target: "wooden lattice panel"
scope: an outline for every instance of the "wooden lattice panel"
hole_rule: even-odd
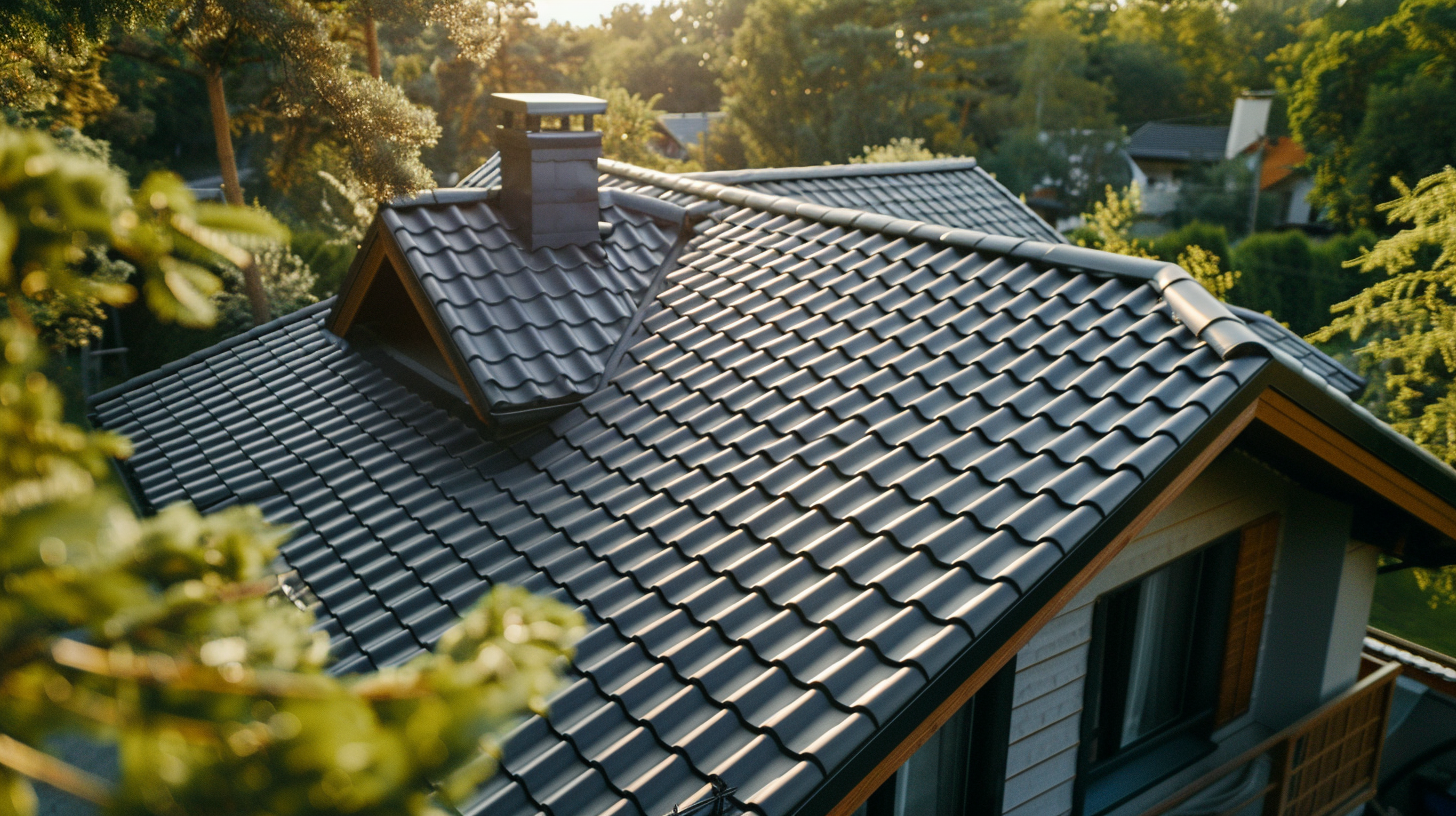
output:
[[[1326,816],[1368,798],[1375,788],[1383,735],[1394,683],[1380,683],[1347,700],[1319,720],[1309,724],[1284,744],[1284,785],[1277,813],[1281,816]]]

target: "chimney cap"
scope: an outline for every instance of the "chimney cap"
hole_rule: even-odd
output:
[[[569,93],[492,93],[490,106],[514,113],[532,116],[554,116],[591,115],[605,113],[608,104],[605,100],[589,96]]]

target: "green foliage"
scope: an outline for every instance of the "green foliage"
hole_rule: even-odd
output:
[[[1300,231],[1255,233],[1239,243],[1233,252],[1233,263],[1243,274],[1231,298],[1241,305],[1273,316],[1301,335],[1309,334],[1329,322],[1331,306],[1353,296],[1362,289],[1359,273],[1343,264],[1375,244],[1376,236],[1368,231],[1315,243]]]
[[[650,168],[682,172],[702,169],[694,162],[686,162],[670,159],[652,150],[650,145],[658,136],[658,122],[661,111],[656,108],[659,97],[644,99],[620,87],[599,86],[588,90],[589,94],[607,101],[607,113],[596,120],[603,138],[603,150],[606,157]]]
[[[305,262],[316,277],[312,294],[320,300],[338,292],[355,255],[356,245],[340,243],[332,233],[321,231],[299,232],[295,230],[289,250]]]
[[[1456,461],[1456,171],[1449,167],[1408,188],[1398,179],[1391,180],[1400,197],[1379,206],[1392,223],[1411,224],[1350,263],[1366,273],[1379,272],[1385,276],[1354,297],[1335,305],[1336,318],[1311,338],[1323,342],[1344,334],[1367,343],[1355,351],[1371,373],[1375,395],[1374,408],[1384,414],[1393,427],[1447,462]]]
[[[890,140],[887,144],[879,146],[865,146],[862,154],[848,158],[850,164],[867,164],[918,161],[950,157],[945,154],[937,154],[925,147],[925,139],[919,138],[902,137]]]
[[[276,243],[269,243],[251,253],[261,279],[271,314],[281,316],[316,302],[317,279],[308,263],[284,246]],[[223,289],[214,297],[217,313],[216,326],[230,335],[239,333],[253,326],[253,321],[249,303],[245,294],[242,271],[232,264],[222,264],[219,271],[224,284]]]
[[[1227,259],[1233,258],[1228,238],[1227,232],[1224,226],[1195,221],[1175,230],[1162,234],[1151,241],[1150,249],[1153,256],[1173,262],[1191,246],[1198,246],[1211,255],[1225,260],[1220,264],[1223,269],[1228,269]]]
[[[716,81],[728,59],[733,33],[743,18],[749,0],[678,0],[656,4],[620,4],[604,17],[601,25],[582,33],[590,55],[582,69],[588,85],[622,87],[645,99],[658,97],[662,109],[674,112],[703,112],[720,110],[722,93]]]
[[[1391,0],[1358,0],[1344,5],[1307,27],[1301,41],[1279,52],[1286,71],[1291,131],[1310,153],[1316,185],[1309,199],[1336,223],[1347,228],[1384,226],[1376,204],[1401,194],[1390,180],[1399,177],[1406,185],[1437,172],[1456,157],[1456,51],[1446,28],[1456,10],[1451,0],[1402,0],[1396,8]]]
[[[1155,251],[1155,246],[1131,236],[1132,228],[1142,207],[1139,187],[1134,183],[1120,193],[1110,186],[1106,188],[1104,201],[1095,202],[1091,211],[1083,214],[1084,225],[1074,237],[1078,244],[1142,258],[1160,257]],[[1240,278],[1240,272],[1226,269],[1220,256],[1210,251],[1203,242],[1218,246],[1220,242],[1214,239],[1215,234],[1201,228],[1165,244],[1166,250],[1178,252],[1173,258],[1162,258],[1180,266],[1217,298],[1225,301]]]
[[[1176,206],[1169,219],[1178,226],[1198,221],[1218,225],[1236,236],[1249,234],[1249,215],[1255,177],[1248,158],[1243,156],[1210,165],[1193,167],[1180,182]],[[1259,202],[1256,230],[1272,228],[1280,218],[1278,197],[1272,194],[1262,193]]]
[[[260,213],[194,204],[173,178],[152,178],[130,197],[119,174],[102,163],[59,150],[45,136],[0,128],[0,288],[13,315],[0,325],[0,654],[0,815],[28,816],[34,809],[33,778],[104,805],[110,813],[161,816],[218,812],[252,814],[438,814],[429,791],[447,804],[459,801],[492,772],[499,747],[493,740],[524,710],[541,710],[583,621],[575,612],[517,589],[495,588],[443,636],[436,649],[397,669],[339,679],[323,674],[328,641],[307,612],[284,598],[270,566],[288,530],[266,523],[256,508],[236,507],[206,517],[177,504],[143,520],[107,482],[111,458],[130,454],[128,441],[112,433],[87,430],[64,421],[62,394],[39,370],[45,358],[20,298],[53,293],[120,304],[131,295],[128,285],[96,281],[76,271],[88,251],[109,248],[137,266],[150,302],[174,319],[208,323],[215,280],[199,263],[222,260],[240,266],[248,260],[225,236],[281,239],[281,231]],[[44,752],[51,736],[76,732],[118,745],[122,777],[115,787]]]
[[[868,145],[880,145],[898,137],[924,138],[931,151],[965,155],[974,152],[975,142],[963,111],[981,83],[971,59],[999,22],[999,14],[1015,19],[1000,2],[974,8],[945,0],[929,3],[858,0],[754,0],[734,36],[731,55],[723,72],[724,108],[740,129],[748,162],[756,167],[845,161]]]
[[[1081,128],[1055,133],[1035,133],[1022,128],[1003,138],[992,152],[984,157],[983,166],[1014,193],[1026,196],[1047,195],[1072,208],[1085,211],[1099,201],[1108,187],[1122,188],[1130,184],[1132,176],[1122,149],[1126,142],[1126,135],[1120,129],[1106,130]]]
[[[1377,578],[1370,618],[1370,625],[1444,654],[1456,654],[1456,566],[1433,570],[1416,567],[1383,574]]]

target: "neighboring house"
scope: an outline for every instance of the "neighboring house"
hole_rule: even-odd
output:
[[[1130,135],[1126,151],[1133,165],[1134,181],[1138,183],[1142,193],[1143,212],[1154,216],[1169,213],[1176,207],[1179,189],[1183,181],[1196,167],[1215,164],[1224,160],[1224,149],[1228,139],[1229,127],[1149,122]]]
[[[523,130],[536,114],[600,114],[604,102],[570,95],[503,95],[502,157],[461,184],[382,206],[340,295],[96,396],[94,420],[133,439],[137,451],[122,469],[143,510],[186,499],[205,511],[248,502],[299,532],[283,549],[291,597],[315,605],[343,672],[400,664],[429,646],[491,584],[517,584],[579,606],[592,624],[547,718],[530,717],[510,734],[500,772],[461,811],[466,814],[1019,814],[1223,813],[1343,814],[1372,795],[1396,667],[1360,656],[1379,552],[1427,564],[1450,563],[1456,524],[1456,474],[1350,402],[1360,380],[1269,319],[1224,307],[1178,266],[1069,246],[969,162],[800,169],[688,178],[599,159],[599,133]]]
[[[700,113],[664,113],[659,116],[657,137],[651,141],[651,147],[659,153],[669,158],[681,160],[692,157],[692,151],[700,145],[710,127],[724,117],[723,112],[702,112]]]
[[[1142,190],[1143,212],[1155,216],[1171,212],[1177,205],[1179,192],[1184,180],[1198,169],[1232,159],[1246,152],[1265,138],[1273,97],[1272,91],[1246,93],[1235,101],[1234,111],[1227,127],[1161,122],[1150,122],[1141,126],[1129,138],[1126,153],[1133,167],[1134,179]]]
[[[1315,223],[1317,214],[1308,201],[1308,195],[1314,189],[1313,175],[1303,167],[1309,156],[1300,145],[1287,135],[1276,139],[1265,141],[1260,159],[1260,189],[1262,193],[1272,194],[1278,198],[1279,226],[1306,228]]]

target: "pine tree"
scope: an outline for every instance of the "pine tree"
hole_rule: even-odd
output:
[[[130,453],[128,440],[64,422],[61,392],[40,372],[44,357],[22,299],[80,295],[119,305],[135,294],[131,287],[79,275],[77,264],[90,249],[116,252],[138,268],[149,304],[163,317],[194,325],[210,323],[217,280],[203,267],[221,257],[240,267],[248,261],[229,236],[282,239],[280,227],[256,211],[195,203],[177,177],[155,174],[130,196],[119,173],[96,160],[61,151],[44,135],[0,127],[0,290],[11,316],[0,321],[0,647],[0,816],[32,816],[37,781],[104,806],[113,814],[180,816],[191,813],[438,815],[430,790],[447,804],[460,801],[493,772],[499,734],[523,711],[540,707],[583,624],[579,615],[558,604],[506,587],[488,593],[430,652],[395,670],[338,678],[323,673],[328,640],[312,627],[312,616],[281,597],[269,565],[288,531],[265,522],[257,508],[235,507],[205,517],[180,503],[139,519],[108,479],[110,460]],[[46,752],[52,736],[78,732],[118,746],[120,783],[100,779]]]
[[[1390,180],[1399,197],[1377,206],[1390,222],[1411,224],[1346,265],[1385,276],[1353,298],[1335,305],[1331,324],[1310,336],[1313,341],[1327,342],[1341,335],[1368,341],[1355,351],[1373,378],[1372,406],[1397,429],[1448,463],[1456,461],[1456,170],[1449,166],[1409,188],[1397,178]]]
[[[369,74],[377,79],[381,78],[382,63],[377,26],[384,22],[409,22],[422,20],[443,26],[458,50],[460,58],[478,64],[483,64],[493,56],[501,41],[503,17],[509,9],[522,5],[521,0],[391,0],[385,3],[378,0],[353,0],[341,4],[330,2],[347,19],[357,21],[364,39],[366,68]]]

